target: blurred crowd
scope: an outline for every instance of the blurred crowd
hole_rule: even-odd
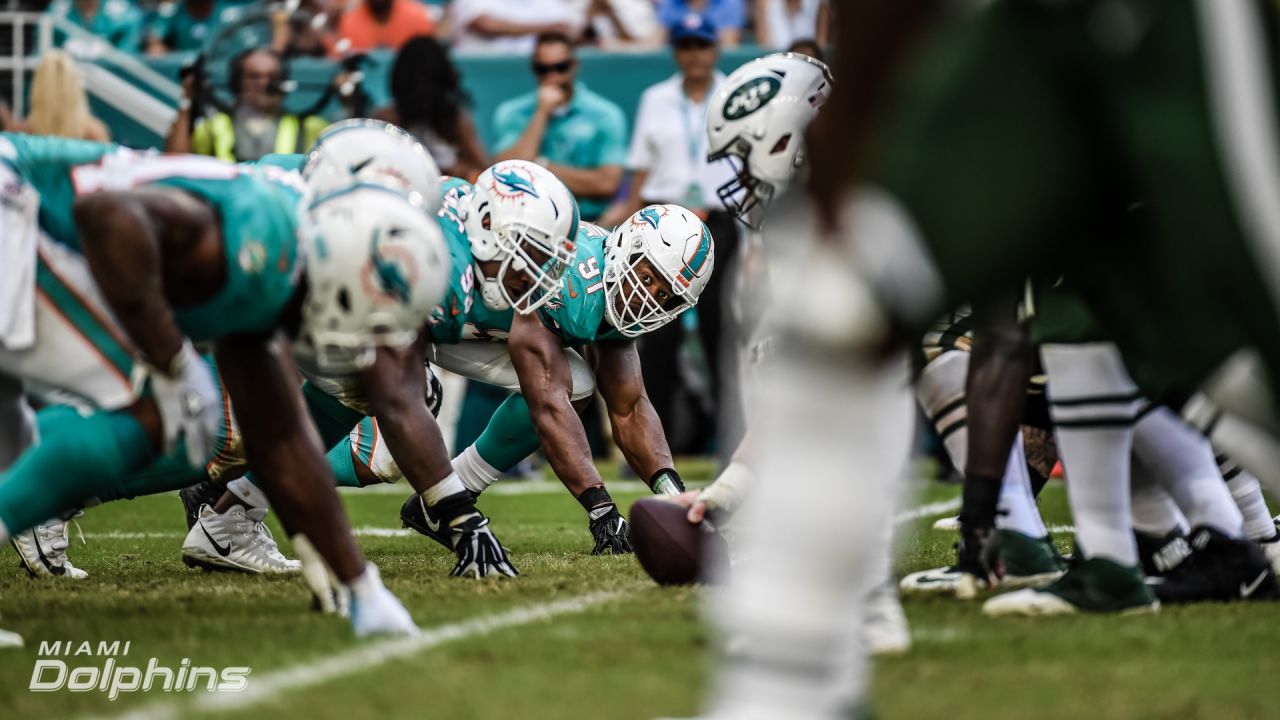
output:
[[[692,11],[712,21],[722,46],[733,47],[745,42],[780,50],[803,38],[825,44],[829,22],[828,0],[441,0],[423,3],[418,0],[301,0],[293,16],[293,38],[287,48],[295,54],[322,57],[381,48],[398,50],[413,37],[433,36],[460,52],[528,55],[540,33],[560,33],[576,44],[595,46],[612,51],[643,50],[661,47],[670,37],[671,28]],[[136,0],[54,0],[46,11],[88,31],[122,51],[155,55],[200,49],[221,30],[264,5],[250,0],[167,0],[157,3]]]
[[[166,151],[204,154],[235,162],[255,161],[268,154],[305,152],[324,128],[338,118],[331,109],[298,112],[287,107],[290,59],[296,55],[347,55],[378,47],[395,51],[388,79],[391,101],[382,107],[356,107],[344,101],[341,117],[375,117],[402,126],[422,142],[445,173],[474,181],[482,170],[498,160],[521,159],[539,163],[554,172],[578,198],[583,218],[610,228],[647,204],[675,203],[693,210],[708,225],[727,264],[736,256],[742,231],[718,194],[733,172],[726,163],[708,163],[704,127],[708,101],[724,76],[717,68],[720,50],[746,41],[821,56],[828,0],[452,0],[446,5],[424,5],[414,0],[354,0],[344,7],[333,0],[303,0],[304,12],[282,17],[270,43],[244,48],[229,58],[226,78],[229,94],[217,103],[202,102],[189,73],[184,79],[185,96],[165,141]],[[675,453],[699,454],[736,444],[723,430],[736,425],[737,409],[720,399],[738,397],[736,389],[722,387],[719,358],[739,308],[723,306],[721,288],[711,286],[694,313],[646,337],[640,347],[646,386]],[[222,27],[260,9],[235,0],[182,0],[144,11],[127,0],[58,0],[49,8],[121,48],[154,54],[199,49]],[[44,53],[35,75],[28,118],[0,117],[5,129],[99,140],[107,139],[107,128],[92,115],[73,59],[57,49]],[[670,53],[678,71],[644,90],[632,115],[579,79],[579,48],[592,45],[613,49],[631,47]],[[532,90],[503,101],[486,120],[491,131],[488,147],[480,138],[472,103],[452,56],[455,51],[519,54],[528,58]],[[503,397],[473,383],[460,410],[455,444],[465,448]],[[351,85],[352,71],[339,69],[333,88]],[[592,443],[598,453],[608,452],[601,432]]]

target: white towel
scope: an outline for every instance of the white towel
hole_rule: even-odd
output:
[[[6,177],[0,190],[0,347],[10,350],[25,350],[35,344],[35,306],[39,195],[33,188],[10,177]]]

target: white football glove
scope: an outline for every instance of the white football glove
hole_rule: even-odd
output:
[[[180,438],[185,438],[187,459],[193,467],[203,467],[213,453],[219,427],[222,420],[222,398],[216,387],[211,371],[188,340],[172,360],[167,371],[156,369],[151,373],[151,386],[163,423],[165,455],[170,453]]]

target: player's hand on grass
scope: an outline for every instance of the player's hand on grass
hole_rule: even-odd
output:
[[[223,404],[209,368],[187,340],[166,367],[152,372],[151,387],[162,419],[164,436],[164,450],[166,454],[172,451],[179,439],[185,439],[186,456],[193,467],[203,467],[213,453],[222,417]]]
[[[458,559],[450,574],[455,577],[472,576],[478,579],[491,574],[510,577],[518,576],[519,572],[510,561],[505,550],[489,528],[489,519],[477,512],[468,517],[452,529],[454,549]]]
[[[607,553],[616,554],[628,554],[632,552],[630,533],[630,526],[617,509],[616,505],[611,503],[591,511],[590,529],[595,541],[592,555],[599,555]]]

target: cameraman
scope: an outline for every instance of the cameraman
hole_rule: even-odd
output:
[[[190,97],[193,77],[188,77],[184,82],[186,97],[166,140],[167,152],[210,155],[229,162],[253,161],[272,153],[297,153],[305,151],[328,124],[327,120],[318,116],[301,117],[283,112],[284,84],[287,80],[281,56],[269,47],[247,49],[231,61],[229,70],[230,84],[235,100],[231,113],[219,112],[192,125]]]

